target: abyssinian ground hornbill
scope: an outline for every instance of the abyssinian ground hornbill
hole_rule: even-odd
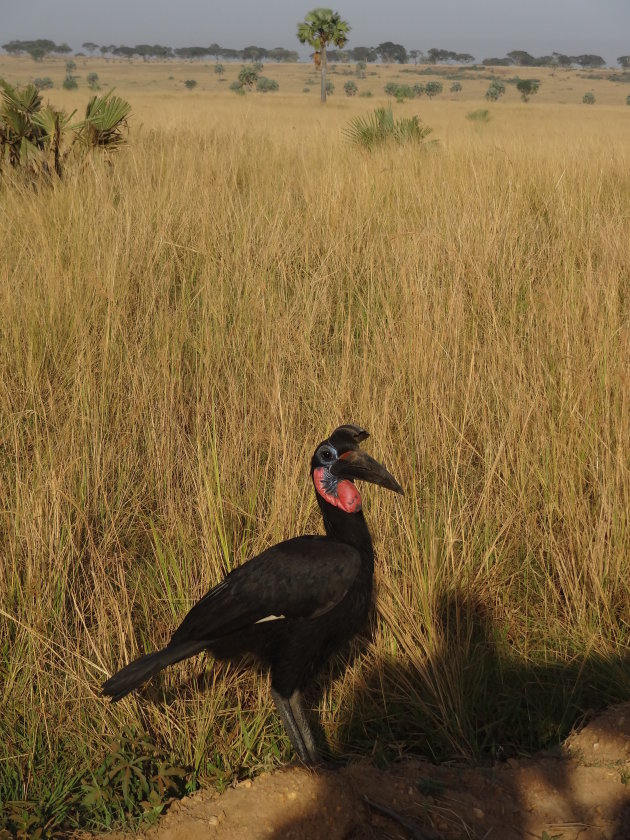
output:
[[[296,752],[306,764],[317,760],[315,744],[301,705],[301,694],[327,659],[361,629],[367,617],[371,601],[374,557],[370,534],[363,514],[361,496],[353,481],[359,478],[402,494],[402,487],[386,469],[358,447],[369,435],[365,430],[355,425],[342,425],[317,447],[311,462],[311,473],[327,536],[302,536],[281,542],[232,571],[189,611],[165,648],[136,659],[104,683],[103,693],[118,701],[164,667],[208,649],[217,659],[238,660],[251,653],[270,668],[272,697]]]

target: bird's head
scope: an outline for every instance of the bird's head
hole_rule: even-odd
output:
[[[357,479],[364,480],[403,494],[401,486],[383,466],[360,449],[359,444],[369,436],[367,431],[356,425],[348,424],[339,427],[325,440],[318,445],[311,461],[311,472],[316,491],[319,497],[330,504],[343,510],[348,513],[356,513],[361,510],[362,503],[360,494],[353,481]]]

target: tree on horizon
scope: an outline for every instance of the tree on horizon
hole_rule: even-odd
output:
[[[341,19],[340,14],[331,9],[318,7],[307,14],[303,22],[298,23],[297,32],[298,39],[302,44],[307,43],[315,49],[316,61],[319,54],[319,63],[321,74],[321,102],[326,103],[326,69],[327,65],[326,48],[330,43],[339,48],[343,48],[347,41],[350,28],[349,24]]]
[[[393,63],[406,64],[408,61],[408,57],[406,49],[403,45],[388,41],[387,41],[380,44],[376,47],[376,51],[384,64]]]

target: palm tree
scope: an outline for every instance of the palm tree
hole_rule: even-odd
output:
[[[14,168],[21,167],[34,174],[49,174],[53,171],[61,178],[64,164],[74,149],[82,148],[84,152],[99,149],[106,151],[114,150],[124,142],[123,130],[131,105],[110,92],[104,96],[93,96],[88,103],[85,119],[70,126],[70,121],[75,114],[56,110],[51,106],[42,107],[42,98],[34,85],[28,85],[22,89],[13,87],[0,78],[0,172],[5,160]]]
[[[321,75],[321,102],[326,103],[326,47],[330,44],[342,49],[346,43],[350,27],[348,23],[342,20],[339,14],[327,8],[316,8],[307,14],[304,21],[298,24],[297,37],[302,44],[307,43],[315,49],[316,61],[319,54]]]

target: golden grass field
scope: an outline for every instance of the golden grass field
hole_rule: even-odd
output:
[[[502,102],[486,104],[487,79],[462,80],[463,91],[394,105],[395,115],[421,114],[438,145],[387,147],[369,154],[346,143],[342,131],[352,117],[386,103],[384,82],[428,80],[380,66],[357,85],[374,93],[373,99],[343,96],[344,75],[332,74],[337,92],[321,107],[315,70],[306,65],[264,67],[281,91],[238,97],[227,89],[239,68],[226,64],[227,82],[220,83],[211,65],[151,64],[77,59],[79,76],[93,70],[132,105],[128,146],[108,165],[98,160],[51,187],[35,190],[9,175],[0,184],[0,800],[46,802],[43,813],[78,819],[62,810],[127,724],[148,735],[172,764],[218,783],[289,757],[289,744],[273,712],[264,677],[197,659],[165,671],[161,690],[111,706],[99,696],[101,680],[135,655],[163,644],[189,607],[228,570],[280,539],[321,528],[307,469],[314,446],[340,422],[358,422],[373,433],[367,447],[404,484],[404,499],[370,486],[363,497],[377,552],[378,601],[372,627],[314,702],[334,751],[386,758],[409,752],[439,759],[526,751],[556,743],[582,715],[630,694],[630,130],[629,85],[535,68],[541,93],[524,105],[511,84]],[[65,63],[1,58],[0,75],[16,85],[49,74],[57,86],[44,97],[81,115],[90,94],[82,78],[77,92],[59,90]],[[486,125],[464,118],[478,107],[491,111]],[[580,104],[587,89],[597,95],[594,107]],[[192,93],[182,87],[188,77],[200,83]]]

